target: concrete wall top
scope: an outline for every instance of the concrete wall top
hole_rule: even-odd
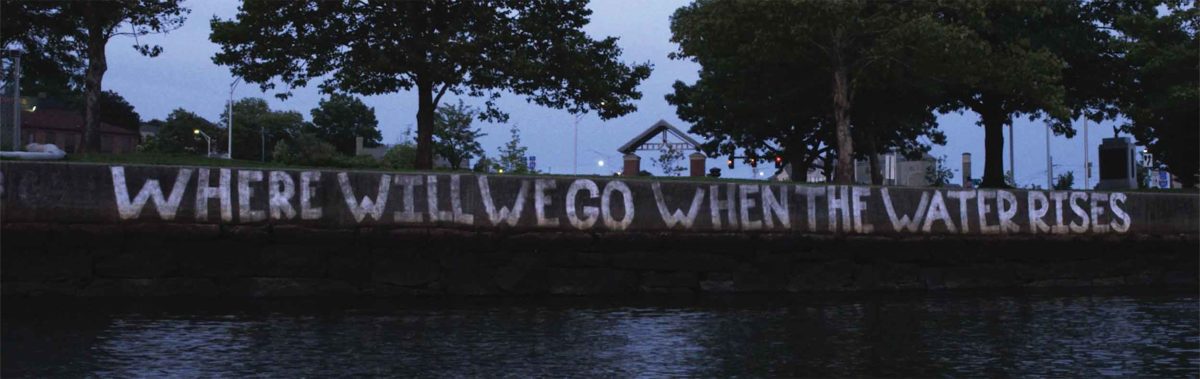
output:
[[[335,228],[363,226],[420,227],[449,227],[467,229],[545,230],[596,232],[645,231],[908,235],[913,234],[998,235],[1200,235],[1200,193],[1161,193],[917,188],[738,182],[627,179],[616,177],[541,177],[460,173],[436,173],[122,165],[2,161],[0,165],[0,218],[1,222],[114,223],[295,224]]]

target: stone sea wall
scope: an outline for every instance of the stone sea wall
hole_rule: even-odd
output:
[[[38,163],[0,161],[0,277],[5,295],[214,295],[218,296],[512,294],[612,294],[646,292],[790,292],[980,288],[1136,286],[1195,286],[1200,259],[1200,198],[1197,194],[947,189],[630,179],[615,177],[548,177],[468,174]]]

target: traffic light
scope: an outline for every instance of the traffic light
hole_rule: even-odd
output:
[[[732,157],[727,160],[727,165],[729,169],[733,169],[734,167],[734,161]]]
[[[778,168],[776,169],[782,168],[783,162],[783,160],[781,156],[777,156],[774,158],[775,168]]]

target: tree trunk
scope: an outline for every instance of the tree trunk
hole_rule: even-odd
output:
[[[985,160],[983,176],[980,187],[993,188],[1009,188],[1004,179],[1003,161],[1004,145],[1003,127],[1009,120],[1008,115],[997,106],[985,103],[975,110],[980,115],[985,131]]]
[[[841,184],[852,184],[854,172],[853,149],[853,142],[850,130],[850,113],[849,84],[845,67],[837,67],[833,74],[833,111],[836,128],[837,154],[837,165],[835,181]]]
[[[434,127],[434,114],[436,106],[433,100],[433,85],[427,81],[418,81],[418,86],[419,105],[417,115],[417,145],[416,158],[414,163],[414,167],[419,170],[431,170],[433,167],[433,147],[432,134]]]
[[[788,173],[791,181],[801,183],[807,182],[807,172],[811,161],[807,159],[806,154],[807,149],[805,145],[801,144],[797,146],[790,146],[786,147],[784,153],[787,158],[784,167],[791,169]]]
[[[102,90],[102,80],[107,68],[106,62],[105,47],[107,43],[107,35],[104,30],[104,26],[97,20],[90,18],[88,27],[87,54],[88,63],[85,74],[85,95],[84,128],[82,149],[84,153],[97,153],[101,151],[99,101]]]

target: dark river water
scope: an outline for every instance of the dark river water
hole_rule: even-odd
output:
[[[1072,376],[1196,377],[1200,368],[1200,298],[1195,294],[1055,294],[882,295],[861,297],[776,297],[709,299],[551,299],[359,301],[304,300],[240,301],[219,300],[87,302],[4,300],[1,328],[0,373],[3,377],[330,377],[335,376],[568,377],[881,376]]]

